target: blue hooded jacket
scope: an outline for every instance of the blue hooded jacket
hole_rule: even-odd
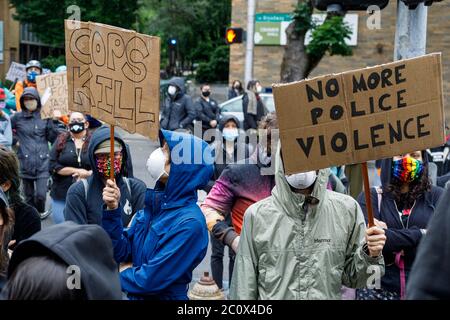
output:
[[[118,263],[131,261],[133,266],[120,273],[120,278],[123,291],[127,292],[130,299],[187,300],[188,286],[192,278],[192,272],[203,259],[206,254],[208,243],[208,233],[205,219],[197,203],[197,191],[207,184],[213,173],[213,164],[214,160],[213,151],[203,140],[188,134],[161,130],[160,135],[168,144],[171,154],[171,164],[169,178],[165,187],[159,190],[148,189],[146,195],[145,208],[137,213],[129,229],[124,229],[120,217],[121,208],[114,210],[105,210],[103,214],[103,226],[112,239],[115,259]]]

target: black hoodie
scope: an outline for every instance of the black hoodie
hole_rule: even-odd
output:
[[[162,111],[161,122],[161,128],[168,130],[186,129],[190,125],[196,117],[197,113],[192,101],[191,97],[185,93],[185,89],[184,80],[178,77],[175,77],[170,80],[169,84],[178,88],[177,92],[175,97],[168,96],[168,97],[165,101],[164,107]]]
[[[54,143],[58,134],[58,130],[55,122],[51,119],[41,119],[40,113],[41,105],[40,98],[37,90],[32,87],[26,87],[20,99],[22,111],[15,114],[11,119],[12,128],[20,144],[17,154],[20,162],[20,172],[21,178],[30,179],[49,178],[49,142]],[[36,99],[38,103],[36,111],[31,112],[24,107],[24,97],[27,96]]]
[[[87,180],[89,187],[86,199],[86,191],[83,182],[79,181],[71,186],[68,191],[64,213],[66,220],[73,221],[80,224],[102,224],[103,199],[102,196],[104,185],[102,180],[96,168],[96,164],[94,152],[100,143],[110,138],[110,134],[109,127],[103,126],[95,131],[91,138],[88,149],[89,160],[93,173]],[[121,192],[120,207],[123,208],[122,219],[124,226],[128,225],[133,215],[144,207],[146,184],[140,180],[135,178],[128,178],[131,194],[126,183],[122,176],[127,176],[131,168],[131,161],[129,149],[118,133],[115,131],[115,140],[122,144],[123,162],[121,173],[116,178],[116,182]]]
[[[8,278],[11,276],[21,262],[30,257],[42,255],[55,255],[64,261],[68,266],[75,265],[80,268],[81,285],[85,292],[88,300],[120,300],[122,296],[117,263],[114,261],[112,243],[108,235],[101,227],[94,225],[78,225],[72,222],[66,222],[61,224],[51,226],[37,233],[30,238],[20,243],[15,250],[11,258],[8,269]]]
[[[450,299],[450,209],[449,205],[450,201],[450,189],[448,189],[443,196],[437,208],[434,216],[430,222],[427,234],[419,246],[416,259],[413,265],[407,289],[407,299]]]
[[[381,205],[379,209],[378,204],[378,195],[374,188],[371,191],[371,198],[374,217],[375,218],[386,223],[388,228],[385,230],[387,239],[383,249],[383,253],[386,263],[385,274],[382,278],[381,283],[382,287],[390,291],[400,293],[400,272],[395,263],[395,253],[404,250],[405,271],[407,280],[416,255],[417,248],[422,238],[422,234],[421,229],[427,229],[428,222],[434,213],[437,204],[444,190],[440,187],[432,186],[430,191],[417,199],[415,204],[412,209],[407,225],[405,227],[401,220],[393,194],[384,192],[381,197]],[[381,160],[381,179],[383,191],[391,182],[392,158]],[[357,200],[361,207],[367,223],[367,213],[364,192],[359,195]],[[428,167],[428,161],[423,151],[424,167]]]

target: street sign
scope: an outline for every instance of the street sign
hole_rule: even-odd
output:
[[[259,13],[255,15],[255,26],[254,43],[258,46],[282,46],[287,44],[286,30],[292,21],[292,16],[288,13]],[[343,21],[350,26],[352,33],[351,38],[345,40],[348,45],[353,46],[357,46],[358,26],[358,14],[346,14]],[[322,24],[326,18],[326,14],[313,14],[312,18],[316,24]],[[305,38],[305,45],[307,45],[311,38],[311,32],[308,31]]]
[[[276,45],[278,46],[286,44],[286,40],[285,31],[289,25],[292,21],[292,16],[288,13],[259,13],[255,15],[255,28],[254,41],[255,45]]]

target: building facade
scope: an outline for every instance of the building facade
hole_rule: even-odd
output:
[[[367,20],[370,16],[365,12],[349,12],[358,14],[357,44],[353,47],[353,55],[348,57],[334,56],[325,56],[317,67],[313,71],[310,77],[326,74],[333,73],[391,62],[393,60],[397,9],[396,1],[390,1],[389,5],[381,12],[381,29],[370,30],[367,26]],[[450,96],[450,1],[445,1],[433,4],[428,10],[427,53],[436,52],[442,52],[443,58],[444,90],[447,120],[450,119]],[[272,83],[280,82],[280,71],[284,50],[283,45],[256,45],[254,49],[254,65],[253,74],[255,79],[259,79],[265,87],[270,87]],[[230,74],[229,79],[230,83],[235,79],[244,80],[245,52],[245,43],[230,45]],[[291,13],[298,0],[257,0],[256,13]],[[233,0],[232,19],[231,25],[246,29],[247,11],[247,0]]]

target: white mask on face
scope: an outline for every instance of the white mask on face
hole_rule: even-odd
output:
[[[173,95],[172,96],[176,94],[177,88],[174,86],[170,85],[168,88],[168,91],[169,95]]]
[[[37,104],[38,106],[37,100],[33,100],[35,99],[31,100],[24,101],[24,105],[27,110],[31,111],[35,111],[37,108]]]
[[[256,86],[256,89],[257,93],[261,93],[262,91],[262,87],[260,86]]]
[[[166,157],[165,156],[163,152],[162,148],[158,148],[151,153],[147,161],[146,165],[147,169],[151,176],[155,181],[158,181],[165,173],[168,177],[168,173],[165,170]]]
[[[311,172],[299,173],[286,176],[287,181],[289,185],[296,189],[300,189],[300,190],[309,188],[316,181],[317,175],[316,171],[309,171]]]

